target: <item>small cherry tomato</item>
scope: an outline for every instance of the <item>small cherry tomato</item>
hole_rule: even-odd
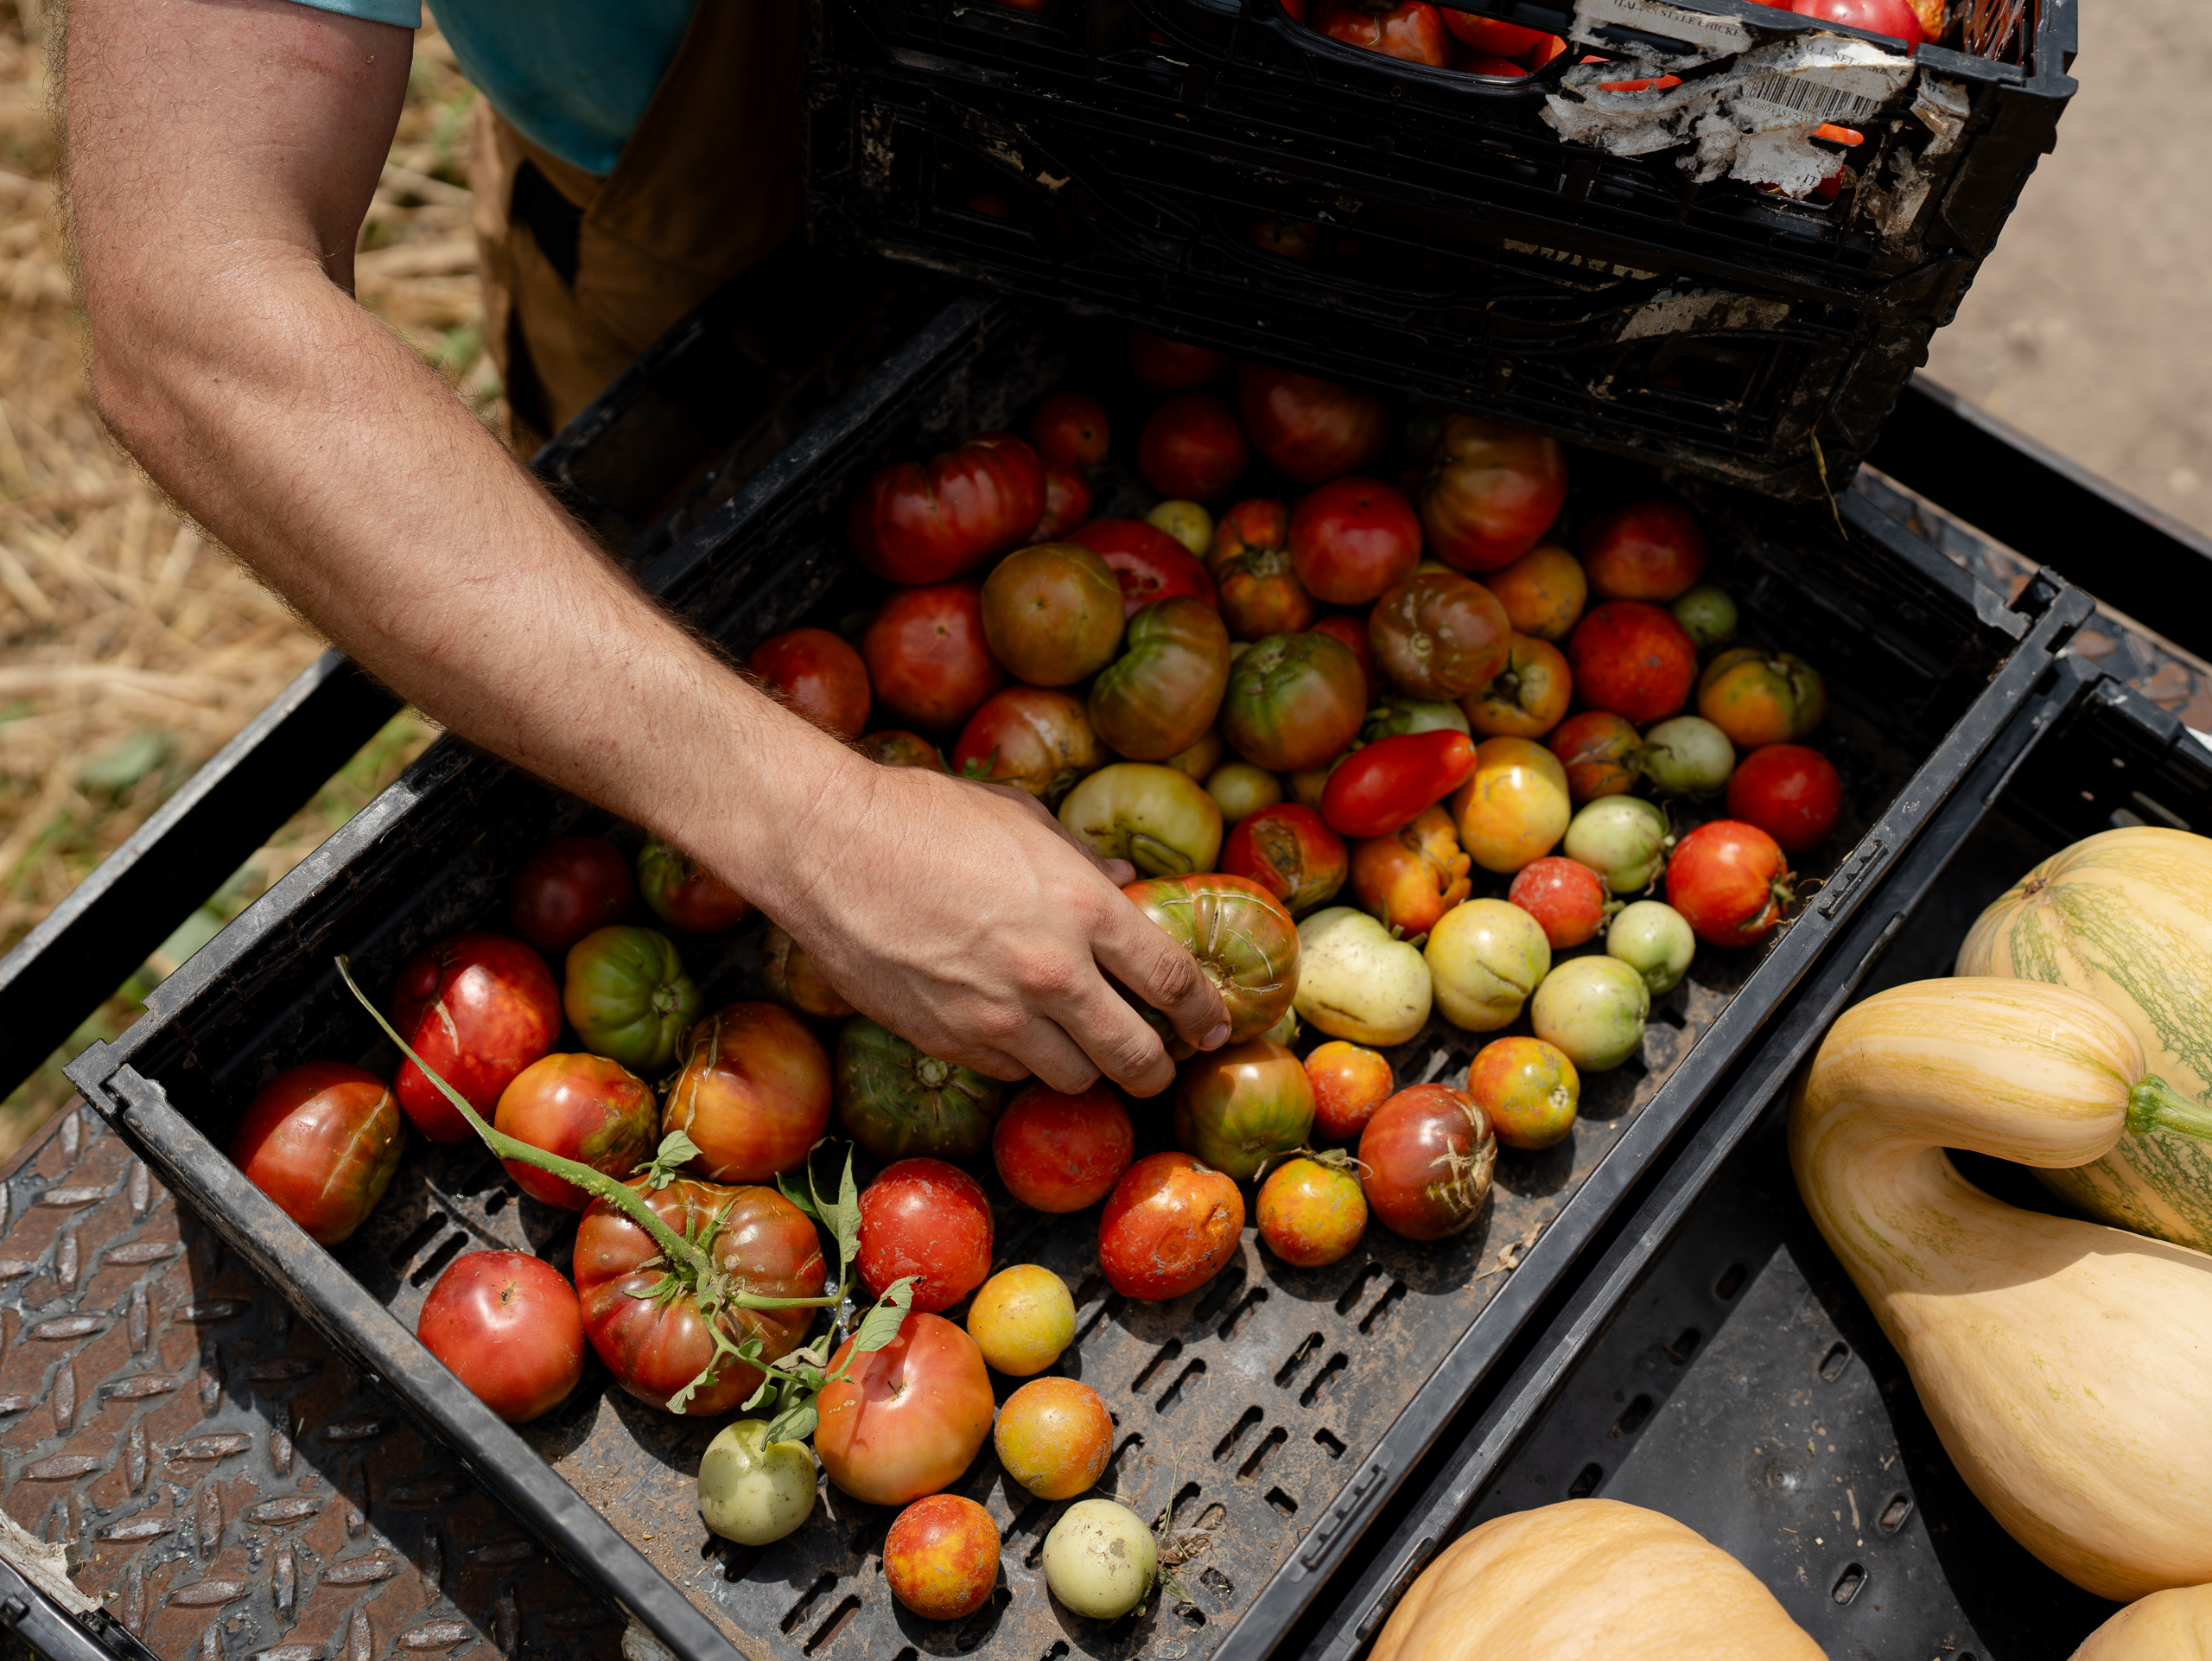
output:
[[[1047,542],[1061,539],[1090,519],[1093,495],[1080,472],[1053,463],[1046,464],[1045,507],[1027,541]]]
[[[1074,1340],[1075,1307],[1066,1283],[1051,1270],[1036,1265],[1016,1265],[991,1276],[976,1293],[966,1318],[966,1327],[989,1366],[1009,1376],[1027,1378],[1052,1366]]]
[[[1139,1161],[1122,1176],[1108,1200],[1100,1224],[1099,1264],[1109,1283],[1122,1296],[1153,1301],[1171,1300],[1195,1289],[1220,1271],[1236,1253],[1245,1219],[1244,1200],[1233,1179],[1183,1152],[1161,1152]]]
[[[997,1526],[984,1506],[965,1497],[939,1492],[917,1500],[900,1511],[885,1537],[882,1562],[886,1581],[899,1603],[923,1619],[943,1621],[959,1620],[974,1613],[988,1601],[998,1574],[1001,1541]]]
[[[1093,520],[1067,533],[1065,539],[1089,547],[1103,557],[1122,590],[1124,619],[1155,601],[1186,595],[1218,608],[1219,601],[1214,580],[1203,563],[1164,531],[1142,520],[1119,518]]]
[[[1250,814],[1277,805],[1283,799],[1281,782],[1274,773],[1240,760],[1227,762],[1213,769],[1205,780],[1205,788],[1221,809],[1224,824],[1231,827]]]
[[[689,933],[713,934],[725,932],[752,914],[752,904],[699,862],[657,837],[649,837],[639,853],[637,866],[639,886],[650,910],[665,925]]]
[[[470,1252],[456,1259],[433,1286],[418,1314],[417,1338],[501,1419],[515,1424],[536,1418],[565,1401],[582,1378],[586,1350],[579,1300],[570,1283],[548,1263],[527,1253],[505,1251]]]
[[[1040,403],[1032,421],[1031,445],[1046,462],[1081,472],[1103,462],[1109,452],[1111,431],[1107,412],[1096,398],[1078,391],[1061,391],[1048,395]]]
[[[1350,873],[1352,888],[1361,904],[1401,939],[1417,939],[1428,933],[1445,913],[1467,898],[1471,889],[1471,857],[1460,848],[1449,812],[1440,805],[1431,805],[1396,831],[1386,836],[1357,840],[1351,846]]]
[[[1680,838],[1666,867],[1665,901],[1683,916],[1700,941],[1723,948],[1751,945],[1764,939],[1781,923],[1794,897],[1786,855],[1770,834],[1752,824],[1726,819],[1709,822]]]
[[[1579,1102],[1580,1078],[1574,1064],[1559,1047],[1539,1038],[1516,1036],[1493,1041],[1478,1052],[1470,1067],[1465,1091],[1485,1111],[1498,1142],[1508,1148],[1534,1151],[1551,1146],[1566,1137],[1573,1128]]]
[[[1154,410],[1138,434],[1136,469],[1146,484],[1159,496],[1207,502],[1225,493],[1247,468],[1251,449],[1235,413],[1218,396],[1198,390],[1173,395]]]
[[[289,1068],[260,1089],[244,1111],[228,1151],[242,1173],[319,1244],[334,1246],[349,1238],[378,1203],[395,1172],[404,1149],[406,1128],[397,1099],[383,1080],[359,1067],[336,1061],[315,1061]]]
[[[1001,1180],[1015,1201],[1043,1212],[1060,1214],[1083,1210],[1103,1199],[1134,1159],[1135,1136],[1129,1116],[1111,1086],[1101,1081],[1078,1095],[1065,1095],[1035,1081],[1022,1089],[1001,1112],[992,1132],[991,1155]]]
[[[1171,537],[1195,557],[1203,558],[1211,550],[1214,525],[1212,516],[1204,506],[1188,500],[1167,499],[1154,504],[1145,514],[1145,522]]]
[[[517,1076],[502,1093],[492,1122],[495,1130],[544,1151],[586,1164],[619,1181],[626,1181],[652,1155],[659,1139],[660,1110],[651,1086],[612,1060],[588,1053],[556,1053],[543,1057]],[[503,1161],[505,1169],[524,1193],[546,1204],[578,1212],[588,1208],[593,1197],[581,1187],[520,1161]]]
[[[1395,1079],[1389,1060],[1377,1051],[1342,1040],[1332,1040],[1316,1047],[1305,1060],[1315,1101],[1315,1128],[1323,1136],[1338,1141],[1357,1138],[1379,1106],[1394,1092]]]
[[[1227,353],[1132,328],[1125,335],[1125,360],[1134,377],[1146,388],[1155,392],[1171,392],[1204,385],[1218,379],[1230,362]]]
[[[1331,829],[1347,837],[1376,837],[1395,831],[1466,782],[1476,770],[1477,747],[1466,734],[1441,730],[1387,738],[1357,750],[1332,772],[1322,793],[1321,815]]]
[[[1215,525],[1207,568],[1218,588],[1218,603],[1233,640],[1250,641],[1306,630],[1315,620],[1316,602],[1295,573],[1288,547],[1290,513],[1282,503],[1263,498],[1241,501],[1224,512]]]
[[[796,711],[823,729],[848,740],[859,736],[866,726],[871,696],[867,670],[859,652],[838,635],[819,627],[801,627],[773,636],[757,646],[746,662],[747,670],[765,681]]]
[[[994,1434],[995,1451],[1004,1471],[1035,1497],[1049,1500],[1068,1499],[1093,1487],[1103,1475],[1112,1450],[1115,1424],[1096,1390],[1071,1378],[1037,1378],[1016,1390],[1001,1408]]]
[[[1221,871],[1255,881],[1281,902],[1294,919],[1332,900],[1347,879],[1348,856],[1344,843],[1313,808],[1295,804],[1280,804],[1241,818],[1226,838],[1221,855]]]
[[[1288,544],[1295,573],[1307,591],[1324,604],[1365,606],[1412,576],[1421,557],[1421,529],[1410,505],[1392,487],[1376,480],[1349,475],[1318,487],[1300,500],[1288,524]]]
[[[858,1270],[870,1292],[879,1296],[897,1280],[913,1276],[912,1309],[933,1314],[952,1306],[984,1282],[991,1260],[993,1226],[989,1206],[978,1182],[956,1167],[934,1158],[902,1159],[886,1168],[861,1194]]]
[[[980,582],[972,579],[895,590],[868,626],[860,646],[880,712],[925,732],[956,731],[1006,680],[1006,671],[989,652],[982,626]]]
[[[1567,653],[1576,693],[1586,705],[1616,714],[1637,725],[1649,725],[1681,710],[1697,676],[1696,651],[1688,634],[1665,608],[1642,601],[1614,601],[1596,607],[1581,620],[1569,638]]]
[[[1566,638],[1583,612],[1589,593],[1586,574],[1571,552],[1555,544],[1545,543],[1502,568],[1486,573],[1481,581],[1504,605],[1512,628],[1520,633],[1555,643]]]
[[[518,941],[471,930],[435,944],[407,960],[394,980],[391,1023],[416,1053],[482,1116],[494,1112],[499,1095],[517,1074],[550,1049],[560,1031],[563,998],[541,957]],[[475,1132],[413,1060],[402,1061],[392,1090],[411,1123],[432,1142],[469,1140]]]
[[[1524,866],[1515,876],[1506,896],[1510,903],[1529,913],[1541,926],[1549,945],[1556,951],[1580,945],[1593,938],[1618,902],[1611,901],[1604,880],[1590,868],[1566,856],[1548,856]]]
[[[1604,512],[1585,525],[1579,542],[1590,589],[1601,601],[1628,600],[1667,604],[1691,589],[1703,573],[1707,554],[1706,537],[1694,515],[1680,504],[1665,500],[1649,500],[1625,505]]]
[[[1815,749],[1791,744],[1771,744],[1754,750],[1740,762],[1728,781],[1726,805],[1729,816],[1764,830],[1787,854],[1801,855],[1812,851],[1827,838],[1840,811],[1841,783],[1834,764]]]
[[[1471,1225],[1488,1195],[1497,1155],[1497,1141],[1484,1108],[1465,1092],[1441,1084],[1424,1084],[1397,1091],[1377,1111],[1361,1136],[1357,1158],[1367,1171],[1361,1182],[1376,1219],[1407,1239],[1432,1240],[1446,1238]]]
[[[637,892],[626,858],[612,843],[595,837],[562,836],[540,846],[518,866],[509,887],[509,920],[517,935],[542,951],[559,954],[594,928],[626,920]]]
[[[1579,807],[1601,797],[1624,793],[1631,789],[1638,775],[1636,755],[1642,741],[1634,725],[1616,714],[1593,710],[1575,714],[1553,730],[1547,740],[1548,747],[1563,767],[1572,802]]]
[[[1340,1260],[1357,1244],[1365,1230],[1370,1209],[1357,1177],[1348,1164],[1300,1157],[1289,1160],[1268,1176],[1257,1195],[1256,1212],[1260,1238],[1279,1257],[1296,1267],[1319,1267]]]

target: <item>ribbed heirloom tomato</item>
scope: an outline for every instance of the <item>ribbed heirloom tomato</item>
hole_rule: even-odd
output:
[[[549,1052],[560,1030],[562,999],[541,957],[520,942],[471,930],[429,946],[404,964],[392,987],[392,1024],[412,1049],[480,1114],[491,1115],[506,1085],[524,1067]],[[393,1091],[414,1126],[433,1142],[457,1142],[473,1136],[472,1128],[411,1060],[399,1066]]]
[[[700,1013],[702,997],[671,940],[655,930],[632,926],[613,926],[595,931],[571,948],[565,959],[562,1008],[587,1049],[617,1060],[634,1072],[656,1078],[675,1060],[680,1044]]]
[[[1374,661],[1384,678],[1402,691],[1423,699],[1451,699],[1482,692],[1508,662],[1511,630],[1501,602],[1482,585],[1455,573],[1430,571],[1415,576],[1383,593],[1369,617],[1368,635]]]
[[[1221,856],[1221,870],[1254,881],[1277,899],[1294,919],[1333,900],[1346,879],[1349,860],[1345,844],[1312,807],[1281,803],[1241,818],[1229,835]]]
[[[1175,1091],[1173,1123],[1177,1142],[1183,1149],[1240,1181],[1253,1179],[1265,1162],[1305,1145],[1313,1121],[1314,1105],[1310,1080],[1300,1059],[1285,1046],[1257,1037],[1192,1059],[1181,1066]]]
[[[492,1122],[495,1130],[540,1149],[586,1164],[619,1181],[626,1180],[651,1158],[658,1139],[660,1111],[651,1086],[612,1060],[588,1053],[556,1053],[540,1059],[517,1076],[502,1094]],[[592,1196],[576,1185],[522,1161],[503,1161],[508,1174],[526,1193],[544,1203],[579,1212],[588,1207]]]
[[[992,1159],[1001,1180],[1014,1200],[1038,1211],[1058,1215],[1082,1210],[1104,1198],[1132,1161],[1135,1138],[1129,1116],[1112,1088],[1102,1081],[1078,1095],[1069,1096],[1033,1081],[1003,1111],[992,1133]]]
[[[865,631],[860,646],[880,713],[929,733],[956,729],[1006,681],[1005,669],[990,655],[982,628],[980,582],[970,580],[899,589],[888,599]]]
[[[910,1310],[893,1340],[880,1350],[854,1355],[850,1339],[832,1356],[833,1374],[851,1362],[850,1376],[826,1386],[817,1399],[819,1422],[814,1442],[826,1474],[842,1492],[864,1503],[898,1506],[945,1488],[965,1472],[991,1430],[995,1402],[985,1364],[972,1338],[940,1315]]]
[[[1118,1294],[1144,1301],[1164,1301],[1180,1296],[1209,1281],[1236,1254],[1246,1215],[1243,1199],[1234,1180],[1185,1153],[1160,1153],[1135,1162],[1121,1180],[1108,1200],[1100,1224],[1099,1261],[1102,1273]]]
[[[579,1299],[569,1282],[550,1265],[526,1252],[500,1251],[470,1252],[456,1259],[434,1285],[418,1315],[417,1337],[466,1386],[505,1421],[514,1424],[537,1418],[568,1399],[582,1379],[586,1352]]]
[[[854,1015],[840,1029],[835,1059],[834,1104],[841,1124],[868,1155],[886,1162],[918,1155],[957,1161],[974,1159],[988,1145],[992,1124],[1010,1086],[1001,1081],[924,1053],[906,1040],[864,1016]]]
[[[1128,619],[1122,654],[1097,675],[1087,700],[1091,725],[1109,748],[1134,761],[1162,761],[1185,750],[1213,726],[1228,682],[1230,639],[1217,611],[1197,598],[1179,595],[1148,605]]]
[[[1304,630],[1314,621],[1317,606],[1294,570],[1288,546],[1289,512],[1281,502],[1255,498],[1236,504],[1224,513],[1215,528],[1210,558],[1210,573],[1218,587],[1218,603],[1232,640],[1249,641]]]
[[[774,635],[757,646],[746,662],[748,671],[766,681],[798,711],[819,726],[845,739],[857,738],[866,727],[871,697],[867,671],[860,654],[839,635],[818,627],[802,627]]]
[[[1296,925],[1279,901],[1256,883],[1230,874],[1205,873],[1141,881],[1124,887],[1123,894],[1190,954],[1222,997],[1230,1021],[1231,1043],[1259,1036],[1275,1025],[1290,1009],[1297,987],[1299,945]]]
[[[553,838],[530,855],[518,869],[509,886],[509,920],[517,935],[542,951],[558,953],[597,927],[625,921],[636,897],[628,860],[612,843],[596,837],[563,836]]]
[[[1381,456],[1389,440],[1389,417],[1382,400],[1375,394],[1298,372],[1245,361],[1237,369],[1238,401],[1246,431],[1257,452],[1293,483],[1311,487],[1358,470]]]
[[[315,1061],[287,1069],[257,1092],[241,1118],[229,1147],[230,1156],[244,1174],[315,1239],[325,1245],[338,1244],[352,1235],[385,1193],[403,1153],[405,1130],[398,1104],[385,1081],[356,1066],[335,1061]]]
[[[798,1166],[826,1131],[833,1099],[830,1057],[814,1034],[793,1015],[771,1003],[738,1002],[715,1012],[692,1029],[684,1065],[668,1095],[662,1130],[684,1132],[701,1150],[691,1168],[712,1181],[736,1183],[764,1182]]]
[[[888,464],[871,477],[854,496],[848,515],[848,538],[862,567],[889,581],[907,584],[935,583],[967,572],[997,553],[1014,548],[1030,534],[1045,508],[1043,462],[1028,445],[1007,434],[984,434],[923,464],[910,461]]]
[[[1234,661],[1223,707],[1222,734],[1242,757],[1273,772],[1292,772],[1330,760],[1357,737],[1364,715],[1364,676],[1352,652],[1331,635],[1311,632],[1271,636],[1255,644]]]
[[[1200,600],[1211,607],[1218,605],[1216,585],[1202,562],[1161,529],[1139,519],[1096,519],[1069,531],[1065,539],[1091,548],[1104,558],[1122,587],[1125,617],[1155,601],[1184,595]]]
[[[985,1281],[992,1257],[993,1225],[990,1209],[981,1186],[963,1171],[938,1159],[912,1158],[892,1163],[861,1193],[858,1270],[871,1294],[880,1296],[897,1280],[914,1276],[912,1308],[936,1314],[955,1304]]]

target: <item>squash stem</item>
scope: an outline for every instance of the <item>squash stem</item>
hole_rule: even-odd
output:
[[[2147,1075],[2130,1089],[2126,1127],[2138,1136],[2153,1130],[2166,1130],[2202,1141],[2212,1141],[2212,1111],[2180,1093],[2157,1075]]]

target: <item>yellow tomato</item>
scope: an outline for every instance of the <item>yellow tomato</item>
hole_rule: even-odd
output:
[[[1017,1390],[1001,1408],[993,1436],[1002,1469],[1034,1495],[1050,1500],[1067,1499],[1093,1486],[1103,1473],[1113,1446],[1113,1422],[1100,1397],[1091,1387],[1072,1378],[1038,1378]]]
[[[1017,1265],[990,1277],[975,1295],[967,1318],[967,1329],[989,1367],[1013,1377],[1029,1377],[1052,1366],[1074,1339],[1075,1311],[1072,1298],[1065,1282],[1051,1270],[1036,1265]]]
[[[1197,502],[1180,500],[1166,500],[1155,505],[1145,516],[1147,522],[1174,539],[1193,555],[1204,560],[1211,548],[1214,527],[1212,519],[1206,509]]]
[[[1564,834],[1573,813],[1563,766],[1542,744],[1522,737],[1501,736],[1488,739],[1478,747],[1475,773],[1447,801],[1464,849],[1478,867],[1499,874],[1513,874],[1551,850]]]
[[[1529,913],[1500,899],[1472,899],[1446,913],[1431,932],[1423,954],[1433,979],[1436,1006],[1452,1023],[1472,1032],[1495,1031],[1511,1023],[1550,971],[1550,949],[1541,927]]]

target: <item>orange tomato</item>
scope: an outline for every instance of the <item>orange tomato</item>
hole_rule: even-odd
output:
[[[1514,631],[1554,643],[1565,638],[1581,614],[1588,598],[1588,582],[1581,563],[1567,550],[1554,544],[1544,544],[1480,580],[1503,603]]]
[[[1332,1040],[1316,1047],[1306,1058],[1306,1066],[1315,1101],[1315,1130],[1326,1137],[1341,1140],[1356,1139],[1375,1111],[1395,1088],[1393,1071],[1388,1060],[1376,1050],[1340,1040]]]
[[[995,1524],[983,1506],[964,1497],[941,1493],[926,1497],[906,1507],[894,1520],[884,1541],[883,1571],[894,1597],[912,1613],[931,1620],[956,1620],[975,1612],[988,1601],[997,1576],[1001,1538]]]
[[[1541,744],[1523,737],[1503,736],[1488,739],[1478,747],[1475,773],[1447,801],[1464,849],[1476,865],[1497,874],[1512,874],[1551,850],[1564,834],[1572,813],[1565,770],[1557,758]]]
[[[1817,728],[1825,713],[1825,687],[1820,674],[1802,660],[1788,652],[1768,652],[1754,647],[1738,647],[1722,652],[1708,665],[1697,683],[1697,713],[1722,730],[1739,751],[1749,751],[1770,743],[1802,741]]]
[[[1541,737],[1555,728],[1566,715],[1572,692],[1572,675],[1565,655],[1550,642],[1516,632],[1510,637],[1506,664],[1485,689],[1460,700],[1472,732],[1485,736]]]
[[[1555,1046],[1536,1037],[1514,1036],[1494,1041],[1478,1052],[1470,1066],[1465,1091],[1484,1109],[1499,1143],[1516,1149],[1534,1150],[1552,1146],[1571,1132],[1579,1104],[1580,1076],[1573,1061]]]
[[[1016,1390],[1000,1410],[994,1435],[995,1452],[1005,1472],[1034,1496],[1049,1500],[1068,1499],[1093,1487],[1103,1474],[1112,1450],[1114,1424],[1103,1400],[1093,1388],[1075,1379],[1056,1377],[1034,1379]]]

